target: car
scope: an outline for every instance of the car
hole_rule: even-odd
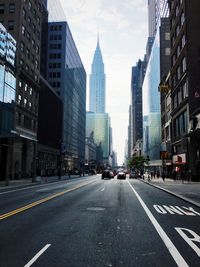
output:
[[[113,172],[112,175],[110,170],[104,170],[102,173],[102,174],[101,178],[104,179],[105,178],[109,179],[114,178],[113,176],[112,178]]]
[[[119,171],[117,174],[117,179],[126,179],[126,173],[123,171]]]
[[[111,170],[110,172],[110,177],[113,179],[115,175],[114,174]]]
[[[135,171],[131,171],[129,177],[130,178],[138,178],[138,173]]]

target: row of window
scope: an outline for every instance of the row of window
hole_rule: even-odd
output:
[[[50,69],[61,68],[61,63],[59,62],[51,62],[50,64],[49,62],[49,67]]]
[[[34,132],[38,131],[37,130],[37,121],[25,115],[20,113],[16,113],[16,121],[17,125],[18,125],[22,127],[30,130]]]
[[[62,40],[62,35],[58,34],[60,35],[53,34],[55,35],[50,35],[49,38],[51,40]]]
[[[177,91],[175,93],[173,97],[173,109],[174,109],[179,105],[181,104],[184,99],[188,97],[188,84],[187,80],[182,84],[181,84]]]
[[[51,86],[54,88],[60,88],[60,84],[61,86],[60,81],[52,81],[54,82],[50,82]]]
[[[177,67],[176,72],[173,74],[172,79],[172,87],[175,87],[176,85],[179,81],[182,75],[186,70],[187,66],[186,63],[186,59],[184,56],[182,60],[181,59],[181,64]]]
[[[61,57],[61,53],[50,53],[49,55],[49,59],[60,59]]]
[[[49,78],[60,78],[61,76],[61,72],[49,72]]]
[[[27,5],[28,7],[28,9],[37,21],[37,23],[39,26],[41,22],[39,16],[38,18],[36,9],[32,6],[32,0],[26,1],[28,0],[24,0],[24,3],[29,5]],[[38,0],[38,5],[37,7],[40,12],[42,10],[42,6],[41,8],[40,4]]]
[[[35,53],[39,55],[39,45],[36,44],[34,37],[32,39],[30,34],[27,30],[26,32],[26,27],[23,25],[22,24],[21,32],[24,37],[26,37],[30,44],[31,41],[32,47],[35,51]]]
[[[181,38],[181,42],[177,45],[176,49],[172,57],[172,64],[175,65],[176,61],[180,54],[186,43],[186,38],[184,33]]]
[[[19,93],[17,102],[20,106],[21,105],[24,107],[29,109],[30,111],[32,108],[32,103],[30,100],[29,102],[27,98],[22,99],[22,97]]]
[[[176,137],[184,135],[187,131],[188,127],[187,118],[187,112],[186,110],[177,117],[175,119],[173,123],[174,123],[174,137]]]
[[[15,3],[9,3],[8,6],[8,12],[10,13],[14,13],[15,11]],[[4,14],[4,13],[6,10],[6,5],[4,4],[0,4],[0,14]]]
[[[33,94],[33,90],[32,87],[30,87],[25,83],[23,81],[19,80],[18,84],[21,89],[24,89],[25,93],[26,92],[31,96]]]
[[[27,47],[26,49],[25,46],[24,42],[21,42],[20,45],[20,51],[25,54],[28,59],[31,60],[34,65],[36,69],[39,69],[39,62],[36,58],[35,60],[35,54],[32,54],[29,48]]]
[[[21,58],[19,61],[19,63],[22,69],[24,70],[31,75],[36,82],[38,82],[39,79],[38,76],[32,68],[29,68],[31,67],[27,64],[25,64],[23,59]]]
[[[27,12],[25,8],[24,7],[22,11],[22,15],[25,21],[26,19],[27,21],[29,26],[31,27],[31,25],[35,25],[36,24],[32,23],[32,21],[31,17],[27,15]],[[37,23],[38,26],[40,26],[41,22],[40,21],[40,17],[36,15],[36,11],[34,15],[35,21],[33,22]],[[35,29],[35,27],[32,28]]]
[[[49,47],[51,49],[56,49],[54,50],[58,49],[61,49],[61,44],[56,43],[54,44],[50,44]]]
[[[50,25],[50,31],[62,31],[62,25]]]

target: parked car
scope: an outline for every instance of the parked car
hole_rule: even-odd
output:
[[[126,173],[123,171],[119,171],[117,174],[117,179],[126,179]]]

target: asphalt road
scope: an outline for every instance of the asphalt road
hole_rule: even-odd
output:
[[[200,266],[200,209],[186,202],[156,188],[137,180],[119,180],[115,179],[109,180],[101,180],[100,176],[96,175],[88,178],[82,177],[74,180],[42,185],[0,193],[0,267],[26,267],[30,266],[41,267],[83,267],[124,266],[128,267],[139,266],[181,266]]]

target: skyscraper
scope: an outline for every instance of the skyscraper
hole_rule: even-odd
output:
[[[97,44],[93,59],[90,78],[90,92],[89,107],[89,111],[97,113],[105,113],[105,80],[104,65],[99,43],[99,38],[98,36],[97,43]]]

